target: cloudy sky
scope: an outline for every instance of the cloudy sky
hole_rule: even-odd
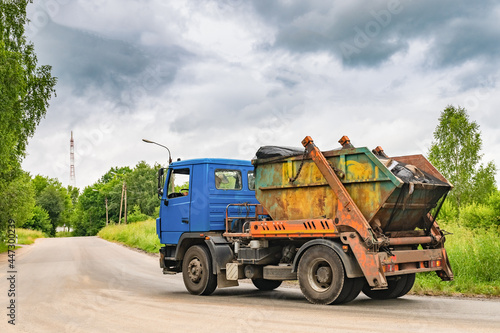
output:
[[[39,0],[29,6],[28,36],[34,43],[40,64],[51,64],[58,79],[57,93],[28,148],[28,155],[23,164],[24,170],[57,178],[66,186],[69,182],[69,132],[75,133],[76,185],[82,188],[95,182],[112,166],[133,166],[139,161],[167,163],[167,153],[163,148],[141,142],[144,137],[168,146],[174,158],[220,157],[250,159],[261,145],[299,146],[305,136],[310,135],[322,150],[338,147],[338,138],[348,134],[354,145],[372,148],[381,145],[389,155],[426,154],[441,111],[449,104],[464,106],[482,130],[484,161],[500,162],[500,96],[497,85],[500,72],[500,6],[497,1],[444,0],[440,1],[399,1],[205,0],[172,1],[156,0]]]

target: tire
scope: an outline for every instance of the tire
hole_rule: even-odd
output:
[[[263,291],[270,291],[275,289],[279,287],[282,283],[282,281],[278,280],[258,279],[252,279],[253,284],[260,290]]]
[[[307,300],[312,303],[317,304],[330,304],[334,303],[341,293],[344,287],[345,275],[343,265],[338,255],[329,247],[322,245],[317,245],[308,249],[301,258],[298,267],[298,279],[301,290]]]
[[[389,299],[393,299],[399,297],[405,287],[408,279],[408,275],[401,275],[394,278],[395,279],[388,280],[388,288],[381,290],[371,290],[371,287],[366,283],[362,290],[365,295],[373,299],[382,300]]]
[[[401,297],[407,294],[412,288],[415,282],[415,273],[412,273],[407,275],[407,279],[405,287],[403,289],[397,297]]]
[[[365,283],[365,279],[363,277],[357,278],[349,278],[345,277],[344,287],[339,296],[332,304],[345,304],[350,302],[354,300],[360,293]]]
[[[217,286],[217,275],[212,273],[212,264],[210,254],[207,248],[195,244],[188,249],[184,257],[182,267],[183,280],[187,290],[194,295],[209,295],[213,293]]]

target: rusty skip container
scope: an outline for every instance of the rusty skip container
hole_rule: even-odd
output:
[[[390,158],[385,155],[379,146],[371,152],[367,147],[354,148],[345,136],[339,141],[344,144],[342,148],[322,152],[328,163],[335,173],[368,223],[372,228],[392,237],[404,231],[409,236],[414,229],[430,230],[434,220],[427,214],[434,208],[439,209],[439,204],[453,186],[421,155],[402,156]],[[334,219],[337,212],[337,196],[311,157],[298,150],[285,149],[285,153],[268,153],[269,149],[257,155],[253,162],[256,172],[256,197],[274,220],[293,220],[327,218]]]

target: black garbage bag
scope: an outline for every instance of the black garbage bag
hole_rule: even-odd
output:
[[[254,159],[264,159],[276,157],[288,157],[292,156],[303,155],[304,151],[304,148],[289,147],[279,146],[261,146],[256,153]]]

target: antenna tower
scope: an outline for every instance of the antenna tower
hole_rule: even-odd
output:
[[[70,149],[70,185],[74,187],[76,187],[75,171],[74,158],[74,144],[73,133],[71,130]]]

